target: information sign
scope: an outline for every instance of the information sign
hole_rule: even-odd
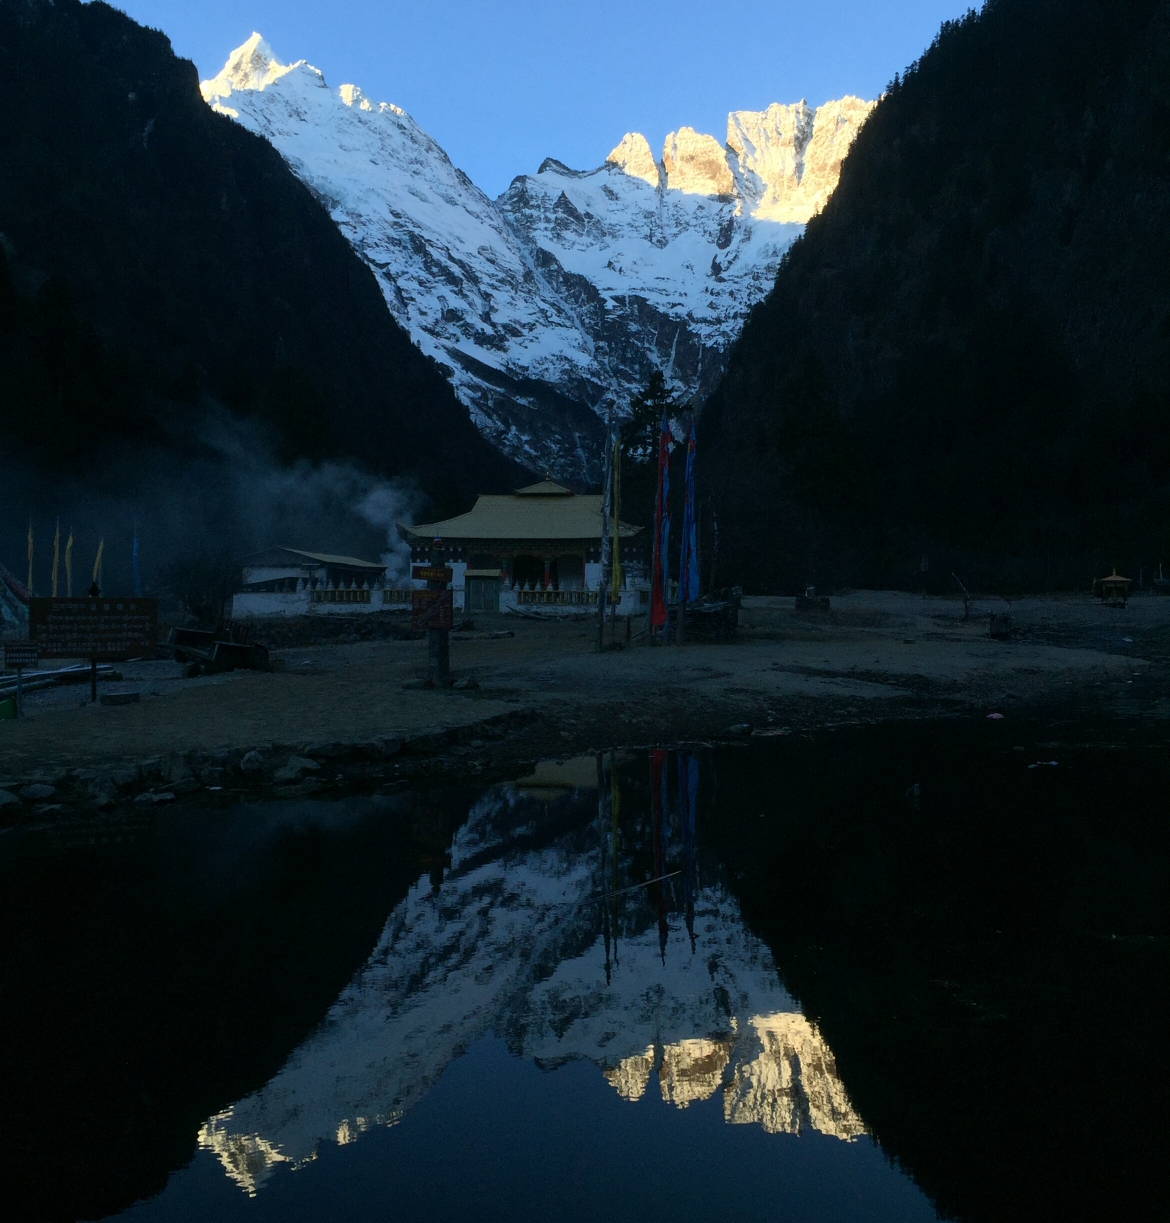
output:
[[[416,580],[433,582],[450,583],[453,577],[453,572],[451,568],[443,566],[423,565],[413,565],[412,570],[412,577]]]
[[[6,668],[36,667],[39,663],[40,651],[36,643],[21,641],[19,642],[5,642],[3,649],[4,664]]]
[[[141,657],[153,657],[157,647],[158,623],[158,599],[137,597],[114,598],[98,597],[77,598],[34,598],[30,599],[29,636],[43,658],[87,658],[113,661]]]
[[[412,628],[440,630],[453,628],[453,592],[449,590],[413,590],[412,595]]]

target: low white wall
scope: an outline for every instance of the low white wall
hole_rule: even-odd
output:
[[[307,589],[296,592],[239,592],[232,596],[230,613],[231,619],[245,619],[259,617],[288,617],[308,614],[310,610],[310,593]]]
[[[370,602],[314,602],[311,597],[311,591],[307,589],[295,592],[240,592],[232,595],[230,615],[233,619],[273,617],[288,617],[304,615],[344,615],[365,614],[383,611],[400,611],[409,614],[410,604],[383,604],[381,589],[376,588],[370,591]]]

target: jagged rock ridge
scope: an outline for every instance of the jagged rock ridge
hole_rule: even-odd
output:
[[[375,271],[392,314],[442,367],[483,433],[510,456],[578,480],[595,476],[603,406],[612,396],[621,407],[659,368],[679,395],[702,393],[713,384],[748,311],[769,290],[782,254],[835,187],[841,159],[872,105],[850,97],[814,110],[803,103],[729,115],[726,146],[687,127],[669,135],[658,161],[642,135],[628,134],[598,168],[580,173],[548,158],[534,175],[521,176],[494,202],[455,167],[440,146],[399,106],[374,102],[352,84],[330,91],[321,73],[303,60],[283,65],[255,33],[201,89],[208,103],[268,139],[326,206],[356,251]]]

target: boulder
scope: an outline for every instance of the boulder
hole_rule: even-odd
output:
[[[264,768],[264,762],[262,757],[259,752],[252,750],[244,755],[240,762],[240,769],[246,774],[255,775],[263,772]]]
[[[275,770],[273,777],[274,783],[287,785],[299,781],[304,773],[319,770],[320,766],[316,761],[295,755],[290,757],[285,765]]]

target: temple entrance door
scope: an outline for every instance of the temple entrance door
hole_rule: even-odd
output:
[[[499,578],[467,577],[465,587],[465,606],[468,613],[478,612],[482,613],[499,612]]]

